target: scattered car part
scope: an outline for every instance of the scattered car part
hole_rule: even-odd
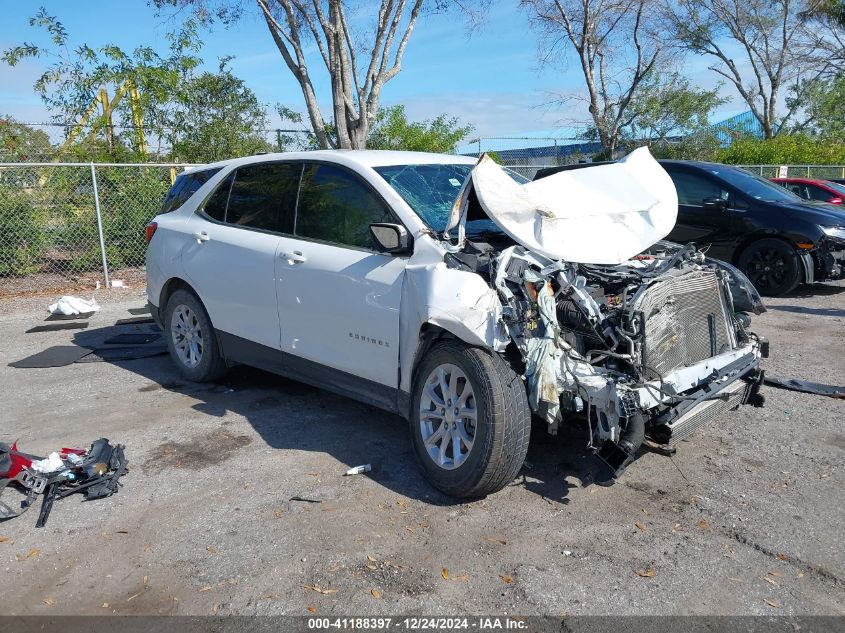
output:
[[[361,474],[368,472],[371,472],[372,468],[371,464],[366,464],[351,468],[345,472],[344,476],[351,476]]]
[[[88,450],[64,448],[44,459],[18,452],[16,445],[0,444],[0,495],[10,487],[25,496],[16,509],[0,498],[0,522],[20,515],[30,507],[38,496],[43,494],[43,500],[36,527],[43,527],[49,517],[54,501],[82,491],[87,500],[99,499],[116,493],[121,485],[119,479],[128,473],[128,463],[125,457],[123,445],[112,445],[105,437],[94,441]]]
[[[782,378],[775,376],[766,374],[764,383],[778,388],[817,395],[827,396],[837,399],[845,399],[845,387],[828,385],[799,379],[787,378]]]

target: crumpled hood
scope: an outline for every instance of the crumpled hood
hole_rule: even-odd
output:
[[[453,208],[447,231],[466,222],[469,193],[474,191],[483,210],[499,228],[523,246],[551,259],[588,264],[618,264],[628,260],[667,235],[675,225],[678,207],[676,190],[668,174],[654,159],[647,148],[643,146],[616,163],[562,172],[525,184],[519,184],[488,156],[483,155],[472,171]]]

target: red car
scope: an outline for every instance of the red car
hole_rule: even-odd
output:
[[[797,195],[808,200],[840,205],[845,204],[845,185],[826,180],[806,178],[771,178],[772,181],[786,188]]]

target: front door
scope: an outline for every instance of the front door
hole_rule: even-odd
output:
[[[349,375],[353,382],[359,378],[392,388],[398,388],[399,318],[402,284],[406,258],[379,253],[374,249],[369,232],[369,224],[379,222],[398,222],[383,201],[357,174],[335,165],[307,163],[303,172],[295,223],[294,237],[283,237],[276,262],[277,290],[281,323],[281,347],[284,352]],[[343,377],[335,372],[333,379],[342,381]]]
[[[667,239],[684,244],[693,242],[711,257],[730,260],[730,246],[734,239],[733,232],[735,217],[730,208],[732,202],[729,191],[717,181],[702,174],[679,170],[667,170],[675,185],[679,203],[677,222]],[[726,208],[722,211],[704,208],[703,201],[709,198],[720,198],[725,201]]]

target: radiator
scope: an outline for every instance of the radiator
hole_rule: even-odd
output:
[[[634,299],[632,308],[643,313],[645,331],[643,353],[644,374],[650,379],[655,379],[676,368],[690,365],[733,349],[736,345],[726,306],[726,301],[719,280],[712,271],[695,271],[675,277],[667,277],[648,286]]]

